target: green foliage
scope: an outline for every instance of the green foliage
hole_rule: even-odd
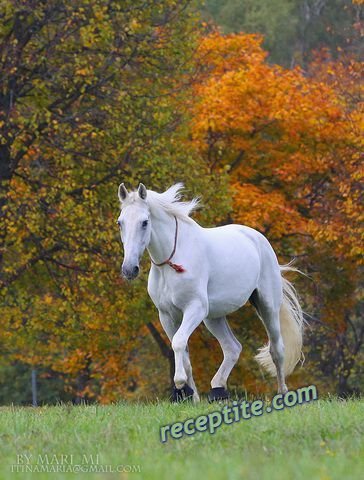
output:
[[[335,56],[338,48],[359,53],[361,44],[359,28],[359,24],[362,14],[362,6],[354,5],[351,0],[273,0],[269,1],[261,0],[206,0],[203,10],[206,17],[211,17],[222,29],[224,33],[260,33],[264,35],[264,47],[269,53],[269,60],[273,63],[278,63],[285,66],[298,64],[306,66],[311,56],[312,51],[326,46]]]
[[[23,405],[28,406],[32,404],[31,377],[31,366],[18,362],[14,362],[10,365],[8,364],[0,367],[0,404],[6,404]],[[66,402],[72,400],[72,395],[64,391],[64,383],[62,376],[58,375],[51,371],[46,369],[41,369],[37,371],[37,398],[41,400],[41,404],[54,404],[61,401]]]
[[[258,32],[264,35],[264,47],[270,54],[269,59],[274,63],[289,64],[292,54],[294,46],[292,43],[297,30],[298,19],[296,13],[295,2],[291,0],[276,0],[268,2],[263,0],[228,0],[224,2],[212,0],[206,2],[206,8],[218,25],[220,25],[225,33],[235,33],[239,32],[254,33]]]

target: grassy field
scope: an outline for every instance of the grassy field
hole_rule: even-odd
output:
[[[222,407],[203,402],[197,406],[189,404],[172,405],[167,403],[149,404],[119,404],[108,406],[76,406],[66,405],[34,408],[0,407],[0,479],[50,478],[55,480],[67,478],[110,479],[195,479],[298,480],[317,479],[324,480],[335,479],[346,480],[363,478],[364,464],[363,432],[364,422],[364,401],[319,400],[309,404],[301,405],[229,425],[222,425],[213,436],[206,432],[162,444],[159,439],[159,426],[207,413]],[[42,462],[55,465],[59,463],[76,465],[84,462],[83,455],[93,455],[94,465],[115,467],[124,464],[123,473],[26,473],[14,473],[18,467],[10,467],[24,460],[24,454],[32,455],[30,462],[33,468]],[[141,471],[125,473],[132,468]],[[61,454],[74,456],[61,459]]]

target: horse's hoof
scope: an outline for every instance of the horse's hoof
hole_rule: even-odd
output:
[[[230,396],[229,392],[223,387],[216,387],[211,389],[208,398],[209,403],[215,402],[216,401],[227,400],[231,397]]]
[[[180,389],[179,389],[174,386],[172,396],[172,403],[180,403],[185,401],[189,401],[193,399],[194,392],[192,388],[186,384]]]

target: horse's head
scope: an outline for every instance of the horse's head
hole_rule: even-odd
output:
[[[139,261],[150,241],[151,235],[150,211],[146,200],[147,196],[147,191],[144,185],[140,184],[137,191],[129,193],[123,183],[119,186],[118,192],[118,196],[121,203],[121,212],[117,221],[120,229],[121,239],[124,246],[124,259],[121,270],[122,275],[130,280],[136,278],[139,273]]]

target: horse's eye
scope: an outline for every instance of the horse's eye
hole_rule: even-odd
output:
[[[119,219],[116,223],[118,224],[119,228],[121,228],[121,222]]]
[[[142,227],[145,228],[146,228],[148,224],[148,220],[144,220],[142,223]]]

